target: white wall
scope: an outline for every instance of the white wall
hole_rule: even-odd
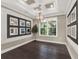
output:
[[[33,13],[33,11],[31,11],[31,9],[29,9],[29,7],[25,5],[24,4],[23,1],[20,0],[1,0],[1,6],[7,7],[20,13],[24,15],[27,15],[28,17],[30,17],[30,18],[34,18],[34,15],[35,13]],[[30,10],[30,11],[29,11]]]
[[[43,36],[39,36],[39,33],[37,36],[37,40],[44,41],[53,42],[57,43],[55,42],[63,44],[65,43],[65,40],[66,36],[65,38],[66,34],[65,36],[66,32],[66,19],[64,15],[60,15],[62,16],[54,16],[57,17],[57,36],[55,37],[51,37]],[[33,22],[38,24],[39,27],[39,25],[38,21],[35,21]],[[52,19],[55,17],[50,17],[47,19],[50,20],[49,18],[53,18]]]
[[[15,11],[6,7],[1,6],[1,47],[2,45],[1,49],[2,51],[6,49],[10,48],[23,43],[34,39],[32,39],[32,34],[30,35],[19,36],[17,37],[7,38],[7,14],[13,15],[18,17],[23,18],[27,20],[30,20],[31,22],[31,26],[33,23],[33,22],[31,18],[29,18],[26,16],[20,13],[19,14],[17,10],[15,13]],[[22,12],[22,11],[21,10],[21,12]]]
[[[78,45],[71,40],[70,38],[67,37],[67,35],[66,35],[66,43],[67,43],[67,47],[72,58],[72,59],[78,59]],[[69,0],[69,3],[67,9],[66,9],[66,17],[67,17],[67,16],[69,12],[73,6],[76,0]],[[66,22],[67,22],[67,18],[66,18]],[[67,28],[66,29],[67,30]],[[66,33],[67,34],[67,33]]]

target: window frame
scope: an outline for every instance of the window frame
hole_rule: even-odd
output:
[[[40,31],[41,33],[40,27],[41,29],[41,24],[39,22],[39,36],[51,37],[57,37],[58,35],[58,26],[57,17],[52,18],[50,19],[54,19],[49,21],[47,19],[49,18],[45,19],[47,21],[41,21],[43,22],[47,22],[47,35],[41,35]],[[48,35],[48,23],[51,21],[56,21],[56,35]]]

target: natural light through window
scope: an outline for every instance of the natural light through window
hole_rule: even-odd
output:
[[[57,18],[50,18],[52,19],[48,19],[45,21],[40,23],[39,26],[39,35],[42,36],[49,36],[54,37],[52,36],[57,36]]]

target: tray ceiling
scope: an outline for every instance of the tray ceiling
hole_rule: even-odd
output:
[[[39,13],[40,10],[42,12],[43,15],[47,15],[47,14],[49,15],[49,14],[55,14],[55,13],[57,14],[57,13],[64,12],[65,13],[67,5],[68,4],[69,0],[7,0],[5,1],[5,0],[1,0],[7,3],[6,3],[14,6],[15,5],[16,6],[16,5],[24,10],[28,11],[30,13],[36,15]],[[15,2],[13,3],[13,2]],[[15,4],[14,4],[15,3]]]

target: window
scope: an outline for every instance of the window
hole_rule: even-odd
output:
[[[41,22],[39,25],[39,35],[42,36],[53,36],[51,37],[55,36],[53,37],[57,36],[57,18],[52,19],[54,18],[51,19],[53,20],[49,21]],[[49,19],[48,18],[48,20],[49,20]]]
[[[56,21],[50,21],[52,22],[48,22],[48,35],[56,35]]]
[[[42,22],[40,28],[41,31],[40,32],[41,35],[47,35],[47,22]]]

